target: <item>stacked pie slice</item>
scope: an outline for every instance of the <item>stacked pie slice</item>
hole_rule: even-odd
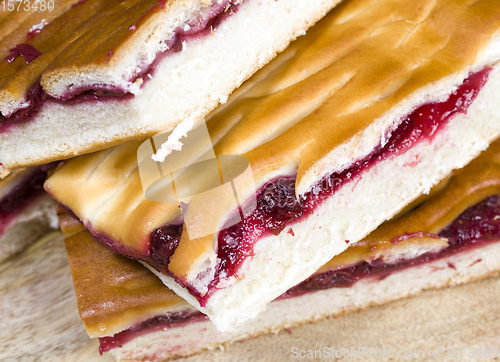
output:
[[[461,1],[343,0],[275,0],[61,0],[50,14],[12,12],[0,22],[3,61],[0,65],[0,176],[6,177],[0,185],[0,227],[4,208],[9,215],[27,213],[20,221],[45,217],[46,198],[23,204],[23,197],[3,198],[17,190],[36,189],[49,172],[44,188],[59,205],[61,230],[68,236],[66,245],[82,319],[90,336],[101,338],[101,349],[124,361],[159,360],[188,355],[253,336],[411,295],[421,290],[465,282],[497,273],[500,268],[499,182],[500,118],[496,108],[500,85],[500,4],[497,0]]]
[[[5,6],[0,19],[0,132],[0,178],[14,171],[15,175],[0,183],[0,260],[20,250],[47,228],[47,216],[55,226],[55,212],[46,199],[37,209],[28,197],[12,195],[11,189],[16,182],[32,182],[25,177],[43,182],[43,177],[37,173],[41,165],[109,147],[130,140],[177,128],[169,144],[178,147],[177,140],[198,123],[220,102],[225,102],[231,91],[272,58],[334,6],[339,0],[290,1],[260,0],[190,0],[186,1],[144,0],[58,0],[42,7],[21,3],[11,11],[11,5]],[[38,219],[25,228],[23,222]],[[32,171],[19,171],[28,166],[33,166]],[[24,213],[18,213],[23,206],[27,207]],[[17,207],[11,205],[14,197]]]
[[[163,283],[140,264],[110,251],[95,242],[89,232],[67,214],[61,217],[62,230],[66,235],[66,247],[72,273],[80,312],[87,331],[91,337],[99,337],[101,353],[109,351],[120,361],[160,360],[189,355],[261,334],[273,332],[309,321],[313,321],[405,297],[429,288],[438,288],[463,283],[496,274],[500,271],[500,144],[498,140],[475,160],[439,185],[424,201],[420,200],[410,212],[381,226],[364,239],[333,258],[308,279],[289,290],[270,304],[265,312],[231,332],[222,333],[202,314],[166,287]]]

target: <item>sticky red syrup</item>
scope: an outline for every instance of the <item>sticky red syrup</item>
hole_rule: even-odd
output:
[[[0,201],[0,236],[2,235],[14,217],[24,210],[42,195],[44,195],[43,184],[47,176],[47,169],[43,167],[38,167],[30,173],[26,175],[22,181],[18,184],[4,197]]]
[[[348,288],[352,286],[358,281],[365,278],[374,278],[378,280],[384,279],[391,274],[400,270],[430,262],[481,246],[485,244],[500,241],[500,195],[491,195],[480,203],[467,209],[448,226],[437,235],[425,233],[414,233],[413,236],[427,235],[426,236],[447,238],[450,246],[437,253],[428,253],[410,260],[405,260],[395,264],[371,263],[364,262],[341,270],[328,271],[320,274],[316,274],[284,293],[279,299],[296,297],[315,291],[336,288]],[[100,350],[101,354],[114,348],[122,346],[126,343],[142,335],[153,332],[182,326],[188,323],[208,320],[201,312],[189,314],[185,313],[154,317],[110,337],[100,338]],[[405,240],[413,235],[405,234],[394,238],[398,240]],[[471,266],[481,262],[481,258],[471,262]],[[456,269],[452,263],[447,263],[449,268]]]
[[[34,60],[42,54],[39,50],[36,49],[33,45],[27,44],[18,44],[13,48],[9,50],[10,55],[9,55],[4,59],[9,63],[13,62],[18,56],[22,56],[27,64],[31,63]]]
[[[238,269],[246,258],[253,256],[253,248],[258,239],[268,234],[279,234],[287,225],[291,225],[298,220],[307,217],[320,205],[337,190],[351,180],[361,176],[367,170],[382,161],[400,155],[423,140],[431,141],[456,113],[465,113],[487,81],[491,68],[487,68],[470,75],[456,91],[452,93],[446,101],[423,105],[404,118],[399,127],[391,134],[387,143],[376,148],[369,156],[357,162],[345,171],[328,175],[324,178],[299,200],[295,197],[295,176],[283,177],[270,181],[257,192],[257,208],[242,221],[219,232],[217,256],[220,261],[214,277],[208,287],[208,292],[203,296],[191,286],[184,283],[168,270],[168,263],[179,242],[181,229],[169,230],[163,228],[154,232],[151,238],[151,252],[145,260],[158,270],[172,276],[190,292],[204,306],[211,295],[216,289],[221,278],[237,277]]]
[[[114,86],[102,84],[93,84],[74,88],[58,98],[50,96],[43,90],[39,81],[29,90],[25,105],[7,117],[0,115],[0,133],[6,132],[16,126],[33,120],[45,103],[75,104],[79,103],[127,100],[135,96],[128,91]],[[143,80],[141,88],[154,76],[155,70],[163,59],[172,53],[182,51],[184,43],[209,35],[226,19],[237,11],[242,2],[234,0],[227,0],[220,2],[216,2],[211,6],[211,10],[205,17],[197,19],[196,24],[185,24],[176,28],[171,39],[167,43],[168,49],[157,53],[152,63],[138,65],[139,70],[129,81],[133,84],[139,77]],[[42,54],[30,44],[20,44],[9,51],[10,55],[6,57],[6,61],[10,63],[19,56],[23,56],[27,64]],[[159,0],[159,4],[155,6],[144,16],[165,6],[165,0]],[[106,55],[107,62],[113,56],[114,52],[111,48]],[[135,23],[129,27],[129,31],[135,31],[137,27]],[[41,30],[33,34],[29,33],[28,37],[37,35]]]

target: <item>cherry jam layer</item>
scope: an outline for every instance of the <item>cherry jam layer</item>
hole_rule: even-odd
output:
[[[0,200],[0,236],[1,236],[14,217],[25,209],[29,205],[43,194],[44,195],[43,184],[47,176],[47,167],[38,167],[24,177],[24,179],[11,190],[5,197]]]
[[[500,241],[500,195],[492,195],[464,212],[447,227],[439,233],[440,237],[448,239],[448,247],[437,253],[428,253],[414,259],[402,261],[395,264],[381,264],[375,265],[364,262],[355,266],[341,270],[327,272],[322,274],[314,275],[300,284],[288,290],[282,297],[288,297],[300,295],[308,292],[325,289],[350,287],[358,281],[367,277],[375,277],[382,280],[396,271],[441,259],[463,251],[470,250],[488,243]],[[454,269],[455,265],[448,263],[449,267]]]
[[[301,199],[295,197],[295,185],[296,177],[282,177],[267,183],[257,194],[257,206],[254,211],[240,222],[219,232],[218,239],[218,257],[220,261],[214,277],[208,287],[208,292],[203,296],[191,286],[184,283],[169,272],[168,264],[180,241],[181,227],[168,225],[152,233],[150,254],[147,260],[156,269],[173,277],[189,291],[204,306],[212,293],[218,288],[218,284],[225,278],[238,277],[238,269],[246,258],[253,256],[253,248],[259,238],[272,234],[277,235],[287,226],[308,216],[328,198],[332,196],[343,185],[356,178],[361,177],[362,173],[384,160],[400,155],[423,140],[431,141],[453,116],[459,113],[465,113],[487,81],[491,68],[486,68],[481,71],[470,75],[456,91],[452,93],[446,101],[423,105],[406,117],[395,131],[391,134],[387,143],[378,147],[366,158],[357,162],[350,168],[340,173],[334,173],[325,177]]]
[[[168,329],[185,325],[187,323],[198,322],[208,320],[206,316],[200,312],[182,312],[174,314],[155,316],[135,326],[120,332],[111,337],[105,337],[99,338],[100,345],[99,349],[100,355],[114,348],[121,347],[126,343],[140,336],[145,334]]]
[[[340,270],[330,271],[312,276],[300,284],[288,290],[279,299],[296,297],[315,291],[336,288],[349,288],[362,279],[367,278],[384,279],[391,274],[398,271],[448,257],[454,254],[480,247],[488,243],[500,241],[500,195],[492,195],[476,205],[467,209],[446,228],[439,233],[439,237],[447,238],[449,246],[438,253],[432,253],[424,254],[414,259],[402,261],[396,264],[386,264],[377,260],[371,264],[364,262],[357,265]],[[207,321],[207,317],[198,312],[192,314],[186,313],[170,316],[161,316],[155,317],[111,337],[100,338],[100,352],[106,352],[113,348],[120,347],[124,344],[144,334],[184,325],[189,322]],[[411,235],[402,235],[393,239],[402,240]],[[448,263],[448,267],[455,268],[454,264]],[[416,236],[422,234],[430,235],[426,233],[415,233]]]
[[[70,105],[72,104],[83,103],[99,102],[115,100],[128,100],[134,97],[133,94],[113,90],[101,89],[88,90],[81,93],[70,99],[63,101],[55,99],[44,92],[39,81],[31,89],[28,93],[27,100],[28,106],[15,112],[11,117],[7,118],[1,115],[0,116],[0,133],[4,133],[17,126],[32,121],[46,103],[54,103]]]
[[[33,120],[45,103],[54,103],[71,104],[91,102],[99,102],[115,100],[127,100],[134,97],[131,92],[108,85],[93,85],[72,89],[59,98],[54,98],[45,92],[38,81],[28,92],[27,105],[7,117],[0,115],[0,133],[6,132],[17,125]],[[155,58],[152,63],[144,64],[129,82],[133,83],[140,78],[143,80],[142,86],[151,79],[159,63],[167,56],[174,52],[182,51],[184,43],[210,34],[227,18],[238,11],[238,7],[243,2],[236,0],[225,0],[213,3],[207,15],[197,17],[196,22],[192,24],[188,23],[178,27],[174,31],[173,36],[167,43],[168,48],[156,54]],[[10,63],[21,55],[28,64],[42,54],[30,44],[19,44],[9,50],[10,54],[4,60]],[[158,5],[152,8],[145,17],[156,11],[165,7],[165,0],[160,0]],[[128,31],[132,32],[136,30],[138,25],[132,25]],[[109,50],[107,58],[113,56],[113,50]]]

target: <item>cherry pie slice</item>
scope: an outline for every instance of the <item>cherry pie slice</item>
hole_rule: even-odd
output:
[[[157,361],[194,354],[206,349],[212,349],[236,341],[333,316],[406,297],[427,289],[465,283],[498,273],[500,269],[500,162],[500,142],[497,141],[469,165],[457,172],[412,211],[381,226],[364,239],[333,258],[310,277],[269,304],[267,310],[230,333],[222,333],[202,314],[163,285],[161,281],[138,263],[107,250],[92,240],[92,235],[73,219],[66,215],[61,221],[63,232],[67,235],[66,246],[81,316],[89,335],[93,338],[100,337],[100,352],[110,352],[120,361]]]
[[[0,37],[2,41],[0,69],[0,176],[4,177],[13,169],[64,159],[116,145],[128,140],[142,138],[178,127],[177,133],[179,138],[199,122],[245,80],[337,4],[338,0],[65,0],[57,0],[53,11],[5,12],[5,19],[0,25]]]

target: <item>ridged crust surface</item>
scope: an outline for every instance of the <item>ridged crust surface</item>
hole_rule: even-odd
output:
[[[255,175],[266,174],[298,162],[297,187],[301,194],[328,172],[341,171],[352,164],[353,160],[365,157],[381,139],[384,144],[387,131],[392,130],[403,120],[396,115],[405,116],[418,106],[434,97],[442,100],[471,72],[476,71],[496,59],[482,57],[498,34],[500,25],[500,5],[493,1],[420,1],[409,3],[402,1],[367,1],[346,1],[303,37],[299,39],[236,92],[225,106],[221,106],[207,122],[217,154],[243,154],[249,158]],[[339,151],[344,151],[344,157],[339,157]],[[492,51],[498,56],[499,48]]]
[[[25,23],[32,28],[36,26],[41,28],[39,33],[27,39],[28,30],[26,25],[16,30],[15,34],[22,33],[17,36],[13,36],[10,31],[10,23],[17,14],[9,15],[5,21],[0,24],[0,34],[9,41],[5,43],[6,48],[1,50],[8,55],[10,50],[19,44],[27,44],[39,51],[41,55],[27,64],[23,56],[17,56],[11,63],[4,60],[0,63],[0,111],[3,116],[8,117],[13,113],[28,106],[28,93],[54,59],[68,46],[89,28],[89,25],[83,25],[86,21],[108,5],[112,5],[112,1],[100,0],[89,0],[84,2],[72,1],[58,2],[58,9],[62,3],[66,3],[65,11],[47,11],[47,16],[43,18],[43,23],[39,18],[41,12],[33,11],[23,11]]]
[[[189,311],[195,310],[174,293],[164,286],[162,282],[146,269],[136,262],[111,252],[94,242],[91,234],[87,231],[83,231],[66,238],[66,248],[75,286],[80,313],[88,333],[92,337],[112,335],[137,323],[165,312]]]
[[[1,42],[0,49],[0,60],[9,55],[9,50],[13,48],[18,44],[26,42],[28,33],[38,28],[42,28],[45,24],[50,23],[68,10],[72,6],[80,0],[59,0],[53,2],[54,6],[53,11],[27,11],[22,7],[18,7],[19,3],[15,6],[13,11],[10,11],[7,3],[5,11],[0,11],[0,38]]]
[[[130,80],[137,73],[137,68],[152,61],[156,55],[162,48],[161,42],[168,40],[168,35],[173,36],[176,27],[196,18],[209,5],[217,4],[217,1],[185,0],[128,0],[111,3],[87,23],[86,31],[81,33],[77,39],[66,47],[42,74],[41,83],[44,89],[50,94],[57,97],[63,97],[65,91],[71,90],[82,73],[87,75],[92,80],[107,85],[124,88],[135,93],[137,89],[133,90]]]
[[[218,108],[206,122],[217,155],[243,155],[250,161],[256,188],[279,176],[297,173],[296,190],[299,195],[305,193],[328,173],[341,171],[367,156],[379,145],[387,142],[387,137],[409,113],[422,104],[444,100],[471,73],[494,64],[500,57],[499,35],[500,23],[500,3],[493,1],[420,1],[411,3],[395,0],[379,1],[345,1],[317,25],[238,89],[227,104]],[[136,157],[127,157],[122,154],[132,154],[139,144],[129,143],[111,150],[71,160],[47,181],[46,186],[52,196],[67,206],[95,232],[108,236],[128,247],[142,251],[149,249],[148,237],[152,231],[178,218],[179,210],[175,203],[161,205],[147,200],[142,191]],[[202,240],[196,244],[181,242],[172,259],[173,274],[190,281],[201,272],[200,258],[213,259],[216,252],[206,253],[217,244],[215,234]],[[238,195],[243,199],[250,197],[255,188],[246,188]],[[223,225],[225,218],[214,218],[215,228]],[[224,207],[226,200],[218,199],[219,207]],[[191,261],[186,259],[185,249],[189,249]],[[224,217],[234,210],[223,210]]]

